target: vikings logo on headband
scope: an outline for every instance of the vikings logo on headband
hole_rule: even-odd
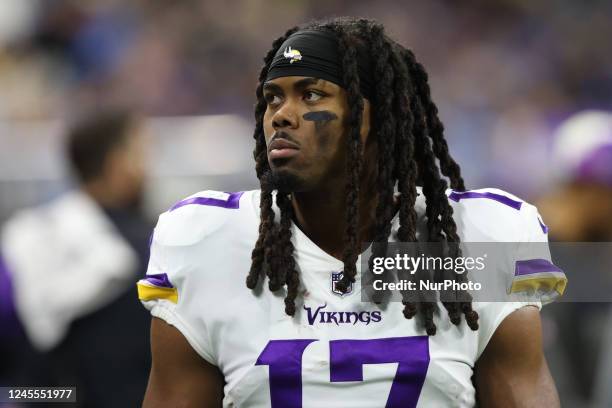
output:
[[[279,48],[271,63],[267,74],[266,81],[281,77],[292,76],[302,76],[318,78],[332,82],[346,89],[343,80],[343,72],[338,49],[338,41],[335,33],[323,30],[302,30],[290,35]],[[361,94],[366,98],[371,99],[372,93],[372,79],[371,60],[367,50],[358,48],[356,54]]]
[[[283,57],[290,59],[291,64],[296,61],[300,61],[302,58],[302,56],[299,50],[293,50],[290,46],[288,47],[287,47],[283,53]]]

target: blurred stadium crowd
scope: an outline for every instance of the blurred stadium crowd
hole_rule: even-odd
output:
[[[16,210],[54,197],[71,183],[63,155],[63,140],[68,124],[80,115],[111,106],[127,106],[151,120],[146,120],[147,171],[148,179],[143,203],[149,219],[185,195],[201,189],[239,189],[256,188],[251,155],[251,108],[254,101],[254,87],[261,60],[275,38],[291,25],[326,16],[355,15],[378,19],[399,42],[412,49],[430,73],[434,99],[440,108],[451,150],[461,165],[468,187],[499,187],[528,200],[539,202],[562,231],[564,220],[572,219],[572,209],[558,209],[548,198],[568,193],[559,191],[564,163],[554,158],[559,125],[571,115],[589,109],[612,111],[612,53],[608,52],[612,29],[612,2],[604,0],[580,1],[474,0],[392,1],[339,0],[319,1],[291,0],[186,0],[181,2],[96,0],[2,0],[0,12],[0,221],[6,221]],[[597,375],[593,366],[605,351],[606,341],[593,327],[605,326],[609,305],[593,305],[594,321],[585,321],[587,336],[598,337],[594,344],[590,338],[574,347],[596,344],[590,352],[554,346],[566,334],[562,321],[573,314],[552,313],[545,322],[549,360],[566,406],[586,406],[597,398],[595,388],[612,384],[612,373]],[[597,189],[596,198],[579,203],[584,210],[597,201],[600,208],[595,223],[612,225],[611,203],[612,176]],[[567,234],[562,239],[612,241],[605,228],[596,234]],[[600,129],[602,143],[612,144],[612,125],[605,118]],[[0,384],[11,379],[12,372],[0,369]],[[566,143],[565,151],[581,148]],[[570,193],[587,195],[582,188]],[[571,353],[583,362],[572,362]],[[612,168],[603,166],[609,176]]]

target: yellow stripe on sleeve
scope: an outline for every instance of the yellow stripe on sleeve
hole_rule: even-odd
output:
[[[176,288],[167,288],[152,286],[138,282],[137,285],[139,300],[144,301],[163,299],[168,300],[176,304],[178,301],[178,292]]]
[[[511,293],[524,292],[536,292],[544,290],[550,291],[555,290],[560,296],[564,293],[567,283],[567,278],[564,276],[549,276],[547,277],[538,277],[516,280],[512,284]]]

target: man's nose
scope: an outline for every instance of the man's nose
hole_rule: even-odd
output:
[[[296,112],[294,104],[288,99],[275,113],[272,118],[272,124],[274,129],[287,128],[285,127],[293,128],[297,128],[298,122],[298,116]]]

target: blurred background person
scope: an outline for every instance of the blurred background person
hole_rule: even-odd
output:
[[[148,254],[148,238],[152,227],[140,212],[145,176],[145,150],[142,120],[135,114],[122,110],[103,110],[89,115],[73,124],[66,141],[66,154],[76,179],[77,187],[42,205],[18,211],[3,226],[1,240],[5,283],[10,277],[14,308],[32,349],[22,343],[17,345],[19,353],[12,353],[18,381],[25,385],[77,386],[80,406],[95,407],[131,407],[140,405],[145,388],[149,364],[148,339],[149,319],[135,299],[134,279],[144,275]],[[13,330],[12,340],[18,339],[19,331]]]
[[[540,199],[537,205],[549,229],[551,240],[567,242],[612,242],[612,113],[607,111],[589,110],[574,114],[560,124],[554,134],[551,158],[551,167],[555,171],[551,190]],[[550,346],[550,353],[556,353],[558,357],[556,364],[567,364],[566,370],[558,369],[558,373],[566,373],[560,380],[559,388],[566,394],[566,400],[574,394],[583,405],[591,402],[597,407],[612,407],[612,394],[610,386],[612,382],[612,308],[609,303],[579,303],[562,303],[554,306],[550,312],[554,319],[548,322],[558,330],[558,343]],[[612,270],[609,275],[608,280],[612,279]],[[582,267],[589,267],[583,261]]]
[[[578,242],[612,241],[612,112],[591,110],[577,113],[561,123],[554,135],[551,164],[554,171],[554,183],[556,187],[540,200],[539,207],[551,231],[551,237],[559,241]]]

